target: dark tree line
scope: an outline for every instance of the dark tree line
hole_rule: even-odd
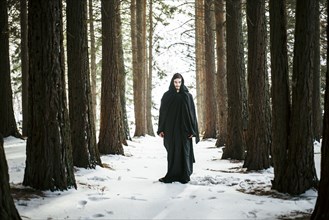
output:
[[[244,2],[237,0],[235,1],[226,1],[226,49],[227,53],[226,64],[228,113],[227,118],[227,136],[222,159],[233,159],[244,160],[244,167],[248,170],[258,170],[265,169],[273,165],[275,174],[273,182],[273,189],[294,194],[299,194],[312,187],[317,187],[317,177],[315,172],[313,142],[319,138],[317,125],[321,125],[321,118],[317,112],[320,108],[319,99],[320,92],[319,85],[319,2],[315,1],[296,1],[294,36],[293,68],[289,69],[287,47],[287,1],[270,1],[269,8],[270,16],[268,21],[267,20],[264,1],[253,0]],[[271,86],[269,83],[267,55],[270,51],[271,57]],[[243,15],[244,9],[246,14],[247,32],[244,38]],[[248,50],[247,58],[248,62],[245,66],[244,42]],[[267,21],[270,25],[270,34],[267,33]],[[246,66],[248,70],[247,78],[244,74]],[[217,71],[222,71],[221,66],[217,66]],[[217,35],[225,30],[217,30]],[[219,8],[219,3],[214,5]],[[268,41],[271,45],[267,48]],[[248,108],[244,109],[247,103]],[[217,13],[221,13],[218,8]]]
[[[289,67],[287,1],[269,0],[269,20],[267,21],[265,2],[260,0],[236,0],[218,1],[198,0],[196,4],[196,51],[198,108],[204,138],[218,138],[217,146],[225,146],[222,158],[244,160],[244,167],[248,170],[259,170],[274,166],[274,177],[272,188],[280,192],[298,195],[319,184],[319,196],[312,218],[323,219],[328,216],[327,168],[328,164],[328,74],[327,70],[323,130],[320,100],[320,47],[319,1],[309,0],[294,2],[295,8],[293,66]],[[63,26],[63,6],[61,0],[48,1],[38,0],[28,2],[21,0],[23,98],[23,135],[27,137],[27,158],[23,184],[42,190],[64,190],[76,186],[73,166],[92,168],[101,164],[100,154],[124,154],[123,145],[129,137],[125,99],[125,88],[126,72],[124,62],[120,1],[101,0],[102,59],[99,143],[96,143],[95,110],[95,84],[93,71],[94,61],[89,63],[87,19],[87,0],[66,0],[66,32]],[[154,133],[151,125],[152,47],[147,53],[146,44],[148,36],[152,45],[152,38],[147,33],[147,4],[145,0],[130,1],[131,23],[131,34],[135,119],[136,124],[135,137]],[[10,75],[7,0],[0,0],[0,133],[5,136],[20,136],[14,116]],[[319,183],[315,172],[313,142],[322,138],[321,175]],[[7,200],[3,216],[18,215],[10,201],[8,179],[1,178],[4,187],[0,188],[0,192]],[[1,176],[8,177],[4,155],[1,159]],[[271,85],[269,81],[267,56],[270,52]],[[68,89],[65,80],[65,64],[67,63]],[[152,4],[150,4],[149,15],[152,18]],[[64,33],[68,41],[64,45]],[[28,7],[28,18],[24,13]],[[267,28],[268,21],[270,27],[269,34]],[[66,89],[69,95],[67,104]]]

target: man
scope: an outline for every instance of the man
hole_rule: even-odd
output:
[[[161,136],[164,140],[164,145],[167,151],[168,170],[166,176],[159,179],[160,182],[169,183],[176,181],[183,183],[186,183],[190,181],[190,176],[193,171],[193,164],[195,161],[192,142],[192,136],[196,137],[196,143],[199,143],[199,136],[198,127],[193,98],[184,84],[184,80],[181,74],[177,73],[172,77],[168,92],[164,92],[161,102],[158,129],[157,134]]]

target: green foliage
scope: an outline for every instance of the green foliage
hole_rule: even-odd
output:
[[[19,1],[11,0],[9,1],[8,2],[8,19],[9,35],[10,61],[11,67],[10,65],[11,74],[12,86],[13,94],[15,95],[22,92],[21,91],[21,53],[20,30],[20,18]]]

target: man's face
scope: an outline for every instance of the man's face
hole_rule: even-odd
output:
[[[181,86],[182,80],[183,79],[177,78],[175,79],[174,80],[174,85],[177,91],[179,91]]]

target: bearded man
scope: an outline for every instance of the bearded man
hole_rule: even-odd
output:
[[[193,164],[195,160],[192,141],[192,137],[194,137],[197,144],[199,141],[199,137],[198,126],[193,98],[184,84],[184,80],[181,74],[177,73],[173,75],[170,83],[169,90],[165,92],[161,100],[158,128],[157,134],[164,139],[164,143],[167,153],[167,159],[168,165],[167,174],[163,177],[159,179],[160,182],[169,183],[177,181],[184,184],[190,182],[190,177],[193,172]]]

